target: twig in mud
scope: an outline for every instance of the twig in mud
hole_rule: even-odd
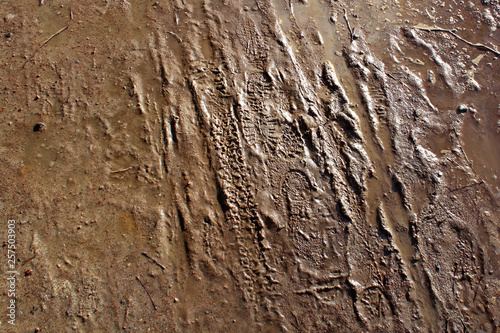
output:
[[[377,66],[376,64],[372,63],[373,66],[381,72],[385,74],[391,78],[396,81],[400,81],[398,79],[394,77],[391,73],[384,71]]]
[[[470,167],[474,172],[479,179],[481,180],[480,184],[484,183],[484,181],[476,171],[473,166],[472,163],[467,156],[462,146],[459,147],[461,151],[468,163]]]
[[[146,253],[147,252],[142,252],[141,254],[151,260],[156,264],[162,268],[164,270],[166,270],[166,267],[158,262],[153,258]]]
[[[484,184],[484,181],[482,181],[480,182],[475,183],[468,185],[462,186],[458,188],[452,189],[448,188],[450,192],[451,193],[464,189],[480,185]]]
[[[392,79],[396,81],[400,81],[394,77],[391,73],[387,72],[385,74],[387,75]]]
[[[353,40],[353,32],[351,28],[350,23],[347,17],[347,12],[345,8],[344,9],[344,18],[347,24],[347,28],[348,28],[350,35],[350,39],[352,43]]]
[[[21,265],[21,267],[23,266],[32,260],[38,255],[36,253],[34,256],[24,261]]]
[[[128,168],[112,171],[109,173],[112,174],[113,174],[125,172],[130,170],[131,169],[133,168],[131,167],[128,167]]]
[[[184,42],[183,41],[178,35],[171,31],[168,31],[168,33],[172,35],[172,36],[176,38],[176,40],[180,43]]]
[[[296,331],[300,331],[301,330],[300,326],[299,321],[296,314],[295,315],[294,311],[290,311],[295,320],[295,323],[291,322],[293,326],[298,330]]]
[[[477,295],[478,292],[480,287],[480,284],[483,278],[483,276],[480,276],[479,280],[478,281],[474,292],[473,303],[475,302]]]
[[[32,54],[30,58],[28,58],[24,64],[23,63],[22,69],[24,69],[27,63],[31,61],[34,57],[48,42],[61,33],[67,29],[70,25],[73,19],[73,13],[71,9],[70,10],[70,17],[68,22],[67,25],[52,35],[40,45],[36,51]],[[43,4],[43,0],[39,3]]]
[[[500,52],[493,49],[483,44],[477,43],[473,43],[467,40],[466,40],[455,33],[454,31],[433,26],[429,26],[421,24],[414,26],[414,28],[425,31],[438,31],[445,32],[450,34],[454,37],[470,46],[474,47],[480,50],[487,51],[491,52],[497,56],[500,56]]]
[[[472,163],[469,159],[463,148],[461,144],[459,144],[459,147],[467,162],[468,162],[469,166],[474,173],[480,180],[481,181],[477,184],[484,184],[485,182],[482,178],[477,172],[474,168]],[[453,129],[458,139],[460,136],[458,132],[454,126]],[[470,185],[472,186],[476,185],[474,184]]]
[[[144,289],[149,297],[155,310],[159,310],[158,309],[153,300],[152,297],[149,292],[144,285],[138,276],[136,276],[136,278]]]

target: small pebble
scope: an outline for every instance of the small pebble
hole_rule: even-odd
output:
[[[7,23],[11,21],[15,18],[15,15],[11,13],[8,14],[4,17],[4,21]]]
[[[457,112],[459,114],[466,113],[468,110],[468,106],[464,104],[463,104],[459,106],[458,105]]]
[[[10,38],[12,35],[12,33],[8,32],[10,33],[5,34],[5,38]]]
[[[34,132],[45,131],[46,127],[47,126],[43,123],[39,123],[35,124],[35,125],[33,129]]]

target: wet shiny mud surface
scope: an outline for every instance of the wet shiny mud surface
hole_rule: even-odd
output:
[[[32,1],[1,1],[0,44],[1,218],[18,220],[18,286],[16,331],[1,317],[0,331],[27,332],[192,332],[497,332],[500,322],[500,215],[499,211],[500,121],[500,1],[448,1],[219,0],[131,1]],[[9,299],[3,295],[2,310]],[[2,278],[2,293],[8,283]]]

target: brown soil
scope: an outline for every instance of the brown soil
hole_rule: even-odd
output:
[[[0,332],[497,332],[500,322],[500,178],[500,5],[498,0],[447,1],[225,0],[129,0],[69,1],[3,0],[0,7],[0,195],[3,278],[0,283]],[[9,297],[8,220],[16,220],[16,297]],[[16,326],[10,325],[7,306],[16,299]]]

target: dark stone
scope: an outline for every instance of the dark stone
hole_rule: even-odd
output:
[[[39,123],[35,124],[35,125],[33,129],[34,132],[38,132],[43,131],[46,129],[46,125],[43,123]]]

